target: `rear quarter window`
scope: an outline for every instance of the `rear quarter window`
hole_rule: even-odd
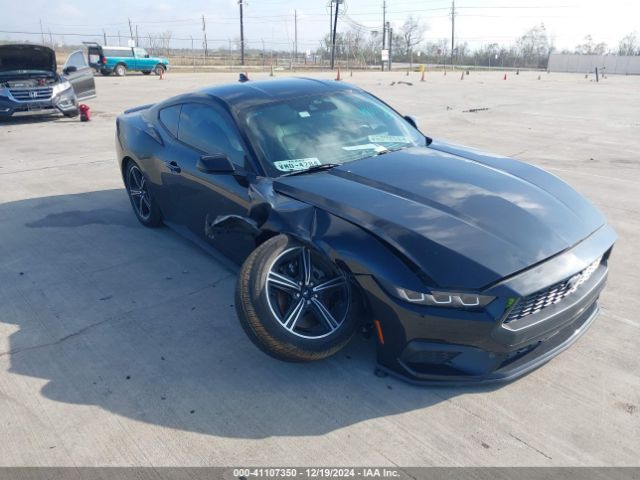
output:
[[[174,106],[166,107],[160,110],[159,114],[159,118],[162,125],[175,137],[177,137],[180,114],[181,109],[181,105],[176,105]]]

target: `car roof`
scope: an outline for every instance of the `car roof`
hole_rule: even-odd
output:
[[[220,99],[231,107],[240,109],[258,104],[269,103],[279,100],[318,94],[352,90],[361,90],[357,87],[346,83],[308,78],[293,77],[274,80],[250,81],[242,83],[236,83],[206,87],[198,92]]]
[[[129,50],[134,47],[113,46],[112,46],[105,45],[101,47],[104,49],[123,50]],[[138,48],[137,46],[136,48]]]

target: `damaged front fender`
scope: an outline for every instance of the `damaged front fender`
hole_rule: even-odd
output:
[[[255,238],[257,244],[277,234],[286,234],[316,248],[337,264],[349,271],[354,276],[370,275],[394,285],[420,292],[424,287],[415,266],[392,247],[365,229],[324,210],[279,193],[274,189],[272,179],[260,178],[250,185],[249,190],[250,204],[246,216],[234,215],[226,215],[213,218],[207,217],[205,225],[205,233],[209,240],[222,233],[231,232],[246,234]]]

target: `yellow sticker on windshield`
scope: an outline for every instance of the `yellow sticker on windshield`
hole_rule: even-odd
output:
[[[315,166],[322,165],[322,163],[319,159],[314,157],[309,158],[295,159],[279,161],[275,161],[274,166],[280,171],[285,172],[305,170],[311,167]]]

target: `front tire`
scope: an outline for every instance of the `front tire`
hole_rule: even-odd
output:
[[[153,72],[154,70],[155,75],[159,76],[165,72],[166,70],[166,69],[163,65],[159,64],[155,66]]]
[[[349,342],[356,328],[356,318],[353,314],[352,289],[348,276],[324,255],[285,235],[280,235],[264,242],[249,256],[242,266],[237,279],[235,306],[241,325],[253,343],[264,352],[277,359],[294,362],[302,362],[320,360],[335,354]]]
[[[137,164],[130,160],[125,167],[125,186],[135,214],[140,223],[151,228],[159,227],[162,223],[162,216],[160,210],[149,191],[147,179]]]

